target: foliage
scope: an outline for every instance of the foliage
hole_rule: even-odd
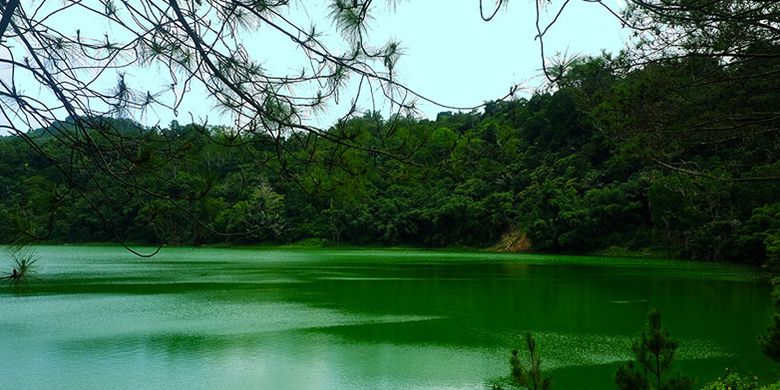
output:
[[[533,390],[549,390],[551,387],[551,379],[543,374],[541,367],[541,361],[535,340],[529,331],[525,336],[525,342],[528,353],[528,363],[526,367],[521,361],[521,353],[516,349],[512,350],[510,360],[510,376],[511,380],[509,385],[513,387],[518,387]],[[501,384],[496,383],[492,385],[493,390],[498,390],[503,388]]]
[[[36,274],[37,263],[39,258],[35,250],[28,247],[16,245],[7,250],[8,255],[12,261],[11,270],[5,272],[0,276],[0,280],[7,281],[11,289],[17,293],[22,292],[29,286],[29,283],[37,279]]]
[[[767,330],[767,334],[759,336],[759,343],[762,348],[762,352],[776,362],[780,362],[780,287],[775,286],[772,295],[775,307],[775,313],[772,319],[772,322],[770,326]]]
[[[767,259],[767,264],[772,270],[776,270],[780,265],[780,202],[775,203],[754,209],[750,218],[746,223],[745,229],[747,245],[757,246],[759,250],[763,249]]]
[[[549,390],[551,385],[551,379],[542,373],[540,358],[536,343],[531,333],[527,332],[525,338],[526,344],[529,355],[529,363],[527,368],[522,365],[518,356],[518,350],[513,350],[510,364],[512,369],[511,376],[517,384],[532,390]]]
[[[646,327],[632,345],[632,350],[636,359],[619,368],[615,377],[616,386],[620,389],[648,389],[653,388],[658,390],[663,389],[693,389],[693,381],[689,378],[678,375],[663,381],[663,375],[668,373],[679,343],[670,338],[668,330],[661,325],[660,313],[654,309],[648,315],[648,322]]]
[[[631,361],[623,365],[618,367],[615,377],[615,381],[618,389],[629,390],[627,389],[636,390],[648,390],[651,388],[649,378]]]
[[[216,158],[192,159],[191,149],[207,153],[225,146],[244,149],[242,162],[267,162],[284,171],[288,158],[329,158],[350,173],[354,157],[368,151],[403,160],[381,144],[366,145],[358,133],[321,128],[311,120],[329,105],[347,102],[341,122],[356,116],[359,103],[390,104],[390,115],[404,115],[415,111],[416,92],[394,80],[403,50],[398,41],[377,42],[369,37],[370,23],[381,2],[332,0],[325,2],[331,12],[324,20],[299,20],[296,3],[288,0],[270,1],[138,1],[90,0],[64,3],[0,1],[0,61],[7,74],[0,84],[0,132],[14,135],[16,144],[25,146],[46,164],[45,175],[53,186],[41,196],[12,199],[15,204],[0,215],[11,228],[34,239],[52,229],[52,224],[73,222],[71,216],[50,214],[52,221],[29,221],[43,206],[76,205],[82,224],[62,239],[124,240],[130,225],[134,234],[149,242],[208,242],[218,232],[231,237],[251,232],[245,240],[283,239],[288,233],[276,210],[258,209],[259,199],[222,203],[210,196],[220,175],[204,175],[204,165],[233,163],[224,148]],[[233,128],[181,126],[175,121],[166,129],[147,129],[131,121],[161,110],[176,117],[186,96],[194,93],[204,106],[215,105],[217,113],[190,113],[204,122],[215,115],[232,121]],[[336,154],[301,153],[299,144],[315,139]],[[344,39],[325,38],[318,25],[331,23]],[[270,55],[287,59],[284,70],[263,67]],[[273,40],[279,44],[275,50],[253,50],[250,43]],[[246,165],[232,172],[251,177],[253,167]],[[39,86],[33,94],[27,92],[32,84]],[[68,20],[84,21],[75,27]],[[249,212],[247,221],[238,216]],[[223,212],[215,223],[215,213]],[[336,223],[331,230],[342,230]]]
[[[0,138],[0,242],[45,240],[55,242],[112,241],[163,244],[290,242],[311,237],[335,243],[431,246],[474,246],[546,252],[590,253],[617,245],[633,250],[690,258],[760,264],[780,258],[780,220],[776,195],[780,190],[780,134],[776,128],[777,78],[768,77],[780,63],[769,31],[751,18],[775,7],[776,3],[708,1],[630,2],[625,21],[650,28],[656,23],[689,32],[671,52],[655,44],[674,43],[642,38],[637,52],[572,59],[561,68],[554,84],[525,98],[486,102],[483,111],[443,112],[433,121],[396,113],[384,117],[377,112],[353,113],[326,129],[296,128],[298,110],[274,97],[273,88],[260,94],[269,98],[256,114],[267,119],[266,127],[246,128],[251,120],[235,128],[173,123],[166,127],[144,127],[130,120],[97,115],[75,115],[28,132]],[[371,10],[367,2],[333,2],[331,17],[349,45],[360,45]],[[380,50],[364,52],[390,72],[398,58],[398,45],[390,44]],[[284,4],[265,4],[259,17],[282,12]],[[251,68],[238,57],[237,79],[261,77],[243,73]],[[197,24],[190,14],[209,5],[187,4],[183,18]],[[702,36],[701,23],[727,28]],[[743,9],[745,14],[722,17],[728,7]],[[187,25],[178,18],[168,33],[173,35]],[[639,53],[652,60],[640,66],[631,66]],[[82,153],[65,140],[90,139],[92,143],[77,143]],[[735,50],[743,57],[724,59],[724,50]],[[216,52],[212,56],[226,66],[234,62]],[[210,91],[228,100],[236,98],[223,90]],[[343,77],[346,70],[334,69],[328,78]],[[649,29],[641,34],[664,35],[664,31]],[[233,108],[248,108],[241,98]],[[743,34],[737,25],[757,33]],[[653,14],[652,6],[666,11]]]
[[[113,179],[99,171],[77,174],[78,192],[58,172],[54,164],[29,150],[21,136],[0,137],[3,158],[0,162],[0,240],[10,242],[21,238],[59,242],[120,241],[151,243],[286,242],[315,237],[335,242],[427,246],[467,245],[476,246],[511,246],[533,251],[586,253],[618,245],[634,250],[664,251],[670,256],[761,263],[776,254],[778,232],[776,202],[777,183],[762,180],[748,186],[660,167],[629,139],[624,141],[606,137],[588,104],[596,93],[604,104],[617,98],[599,95],[611,85],[625,80],[608,68],[608,59],[598,58],[574,64],[565,87],[553,92],[540,92],[528,99],[490,103],[484,112],[442,113],[434,122],[399,116],[386,119],[373,112],[340,123],[327,131],[350,138],[369,149],[380,144],[407,158],[404,162],[387,155],[324,142],[320,136],[299,134],[280,140],[258,134],[236,139],[230,129],[173,123],[168,128],[147,128],[122,120],[102,119],[143,135],[134,145],[133,173],[137,189],[111,185]],[[777,144],[767,141],[740,150],[741,165],[768,167],[777,164]],[[47,129],[39,129],[36,140],[53,155],[70,156]],[[702,146],[695,154],[686,152],[685,160],[707,162],[717,150]],[[280,161],[274,143],[281,142],[287,154]],[[123,157],[105,154],[106,162],[120,164]],[[202,142],[204,134],[215,142]],[[119,136],[111,142],[125,142]]]
[[[780,389],[780,382],[764,386],[760,386],[758,378],[755,375],[745,376],[736,371],[727,369],[725,375],[707,384],[702,390],[775,390]]]
[[[757,376],[744,376],[739,374],[739,372],[727,369],[724,377],[721,377],[716,380],[705,385],[702,390],[755,390],[760,388]]]
[[[20,281],[31,278],[35,275],[35,265],[38,261],[38,257],[34,250],[27,248],[16,248],[7,252],[13,261],[13,268],[15,272],[12,273],[12,281]]]

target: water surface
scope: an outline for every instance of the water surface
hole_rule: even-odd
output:
[[[697,379],[699,384],[717,377],[727,366],[773,379],[773,364],[761,354],[755,338],[766,329],[771,313],[768,284],[754,270],[735,266],[676,261],[405,250],[267,250],[166,248],[151,260],[140,259],[117,247],[61,247],[36,247],[39,256],[38,281],[19,294],[5,286],[0,293],[0,388],[19,389],[71,388],[76,389],[216,389],[484,389],[487,381],[507,374],[509,350],[520,346],[520,336],[529,329],[535,333],[545,368],[557,389],[610,389],[616,365],[630,357],[630,345],[653,307],[660,309],[664,323],[681,344],[675,368]],[[11,268],[7,257],[0,257],[0,270]]]

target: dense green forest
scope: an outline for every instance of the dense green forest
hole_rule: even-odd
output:
[[[198,244],[213,243],[284,243],[315,237],[335,243],[428,246],[467,246],[545,252],[588,253],[612,247],[654,251],[662,255],[760,264],[780,254],[780,141],[773,115],[778,99],[778,80],[755,76],[774,66],[775,58],[724,67],[717,59],[692,57],[659,61],[640,68],[622,67],[623,57],[604,56],[573,61],[553,85],[526,98],[491,102],[480,112],[441,112],[434,121],[401,116],[385,118],[371,111],[336,124],[323,134],[291,132],[262,135],[237,132],[227,127],[171,124],[166,127],[144,127],[126,119],[91,119],[95,127],[105,126],[94,139],[99,159],[108,169],[95,169],[95,160],[72,154],[55,139],[64,133],[40,129],[28,133],[42,150],[31,149],[20,136],[5,136],[0,140],[0,233],[3,242],[25,239],[53,242],[114,242]],[[67,129],[69,120],[54,125]]]

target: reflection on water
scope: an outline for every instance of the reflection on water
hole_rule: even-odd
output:
[[[0,388],[70,388],[87,389],[174,388],[371,389],[484,388],[484,382],[507,373],[508,351],[520,345],[520,334],[533,329],[545,368],[552,374],[555,388],[610,388],[616,364],[630,357],[630,342],[643,326],[649,308],[658,307],[673,336],[682,341],[676,367],[705,382],[731,366],[769,378],[773,366],[760,352],[755,340],[767,325],[771,310],[766,283],[744,268],[677,262],[642,262],[640,266],[628,260],[539,256],[512,256],[474,253],[393,251],[278,251],[167,249],[151,260],[139,260],[117,248],[85,247],[40,247],[42,283],[31,287],[31,294],[20,296],[4,291],[0,295]]]

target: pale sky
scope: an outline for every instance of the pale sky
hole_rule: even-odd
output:
[[[400,41],[405,53],[398,65],[398,80],[425,96],[450,106],[470,107],[505,96],[512,86],[518,84],[528,88],[529,92],[543,84],[542,64],[534,23],[534,0],[514,0],[490,22],[485,22],[480,18],[478,0],[401,0],[394,10],[377,15],[371,26],[370,35],[378,44],[392,38]],[[620,22],[598,5],[581,1],[572,1],[545,38],[546,55],[551,58],[557,51],[571,54],[596,55],[603,49],[614,53],[623,48],[628,31],[621,29]],[[420,108],[425,116],[433,118],[445,108],[421,103]],[[307,4],[309,16],[322,11]],[[543,19],[548,21],[558,9],[550,9]],[[607,0],[608,4],[619,10],[619,0]],[[492,1],[486,0],[488,8]]]
[[[478,0],[409,0],[398,2],[394,10],[380,2],[369,27],[370,40],[378,47],[391,38],[401,42],[404,54],[397,66],[397,80],[425,96],[450,106],[469,107],[504,96],[514,84],[527,88],[525,95],[542,84],[541,61],[534,23],[534,0],[514,0],[490,22],[481,21]],[[596,55],[603,49],[614,53],[622,48],[628,31],[621,29],[620,23],[598,4],[573,0],[545,38],[546,56],[551,57],[557,52],[585,55]],[[267,70],[294,74],[304,64],[299,50],[295,49],[288,39],[262,32],[247,38],[245,45]],[[205,89],[196,87],[186,97],[177,117],[170,110],[159,108],[133,118],[147,125],[166,125],[175,118],[181,123],[189,123],[191,117],[199,121],[208,120],[209,124],[231,124],[232,118],[216,113],[214,101],[205,98]],[[305,26],[315,23],[320,31],[326,32],[325,41],[337,44],[343,40],[327,18],[327,1],[300,1],[291,6],[290,17]],[[127,80],[131,87],[143,91],[154,88],[154,80],[165,81],[158,66],[147,69],[127,69]],[[311,122],[325,128],[345,112],[349,99],[341,99],[347,101],[338,106],[332,105]],[[63,30],[88,29],[100,34],[116,32],[108,30],[97,20],[91,24],[81,19],[78,26],[63,20]],[[438,112],[448,110],[431,104],[420,103],[418,107],[424,117],[434,118]],[[619,9],[621,0],[606,0],[606,4]],[[549,20],[558,9],[550,8],[542,20]],[[29,91],[39,87],[31,79],[25,89]],[[369,101],[360,101],[360,108],[371,108]],[[389,113],[387,105],[379,107],[385,116]],[[0,69],[0,78],[7,74],[7,70]],[[494,2],[485,0],[488,9]],[[116,75],[110,75],[109,80],[115,80]],[[351,91],[344,91],[344,96],[349,96]]]

